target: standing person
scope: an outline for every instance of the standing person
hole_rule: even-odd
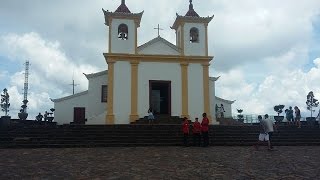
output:
[[[201,142],[201,125],[199,121],[198,122],[198,118],[195,118],[195,122],[193,124],[193,129],[192,127],[193,135],[193,140],[194,146],[200,146]]]
[[[220,108],[221,118],[224,118],[224,112],[225,112],[223,104],[221,104]]]
[[[153,112],[154,114],[154,112],[152,108],[150,107],[148,110],[148,116],[149,124],[153,123],[152,124],[154,123],[154,118],[155,120],[154,116]]]
[[[263,119],[261,115],[260,116],[259,114],[258,119],[260,123],[260,128],[259,126],[260,131],[257,144],[254,145],[255,149],[258,150],[260,145],[265,141],[268,141],[268,148],[270,148],[269,143],[270,145],[269,140],[269,135],[266,131],[265,121]]]
[[[203,139],[203,145],[204,147],[208,147],[209,145],[209,137],[208,133],[209,129],[209,119],[207,118],[207,114],[205,113],[202,114],[203,118],[201,124],[201,128]]]
[[[289,115],[289,110],[287,108],[285,111],[285,115],[287,116],[285,116],[287,124],[288,126],[290,124]]]
[[[300,120],[301,118],[301,114],[300,109],[296,106],[294,107],[295,111],[295,124],[299,127],[297,128],[301,128],[301,124]]]
[[[318,121],[319,129],[320,127],[320,110],[319,108],[319,112],[316,118],[316,121]]]
[[[290,124],[292,123],[293,125],[294,121],[294,115],[293,114],[294,112],[291,106],[290,106],[288,111],[288,115],[289,119],[287,120],[291,123]]]
[[[46,122],[48,118],[47,119],[48,115],[48,113],[49,112],[45,111],[44,116],[44,121]]]
[[[276,127],[273,121],[269,118],[268,113],[267,115],[266,113],[264,122],[265,128],[266,134],[267,132],[269,137],[268,144],[268,148],[269,150],[273,150],[273,147],[271,142],[274,130],[275,126]]]
[[[186,146],[187,148],[188,144],[189,128],[189,122],[187,117],[184,117],[183,123],[182,124],[183,140],[184,146]]]

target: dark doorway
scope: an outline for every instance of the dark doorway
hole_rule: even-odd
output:
[[[156,114],[160,114],[171,115],[171,81],[160,81],[150,80],[149,83],[149,104],[154,110]]]
[[[85,124],[86,119],[85,118],[85,108],[83,107],[75,107],[74,110],[74,118],[73,123],[76,124]]]

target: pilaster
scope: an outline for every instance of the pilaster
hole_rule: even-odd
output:
[[[187,62],[182,62],[180,63],[181,67],[181,75],[182,93],[182,108],[181,117],[188,117],[189,119],[188,108],[188,69],[189,63]]]
[[[113,91],[114,89],[114,65],[116,62],[116,61],[109,59],[108,61],[107,59],[108,67],[108,86],[107,109],[107,113],[105,121],[106,121],[106,124],[114,124],[115,118],[113,110],[114,101],[113,103],[114,95]]]
[[[137,60],[129,62],[131,63],[131,113],[129,119],[130,117],[130,122],[134,122],[139,119],[138,110],[138,69],[139,61]]]

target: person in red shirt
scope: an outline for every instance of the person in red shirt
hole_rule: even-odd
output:
[[[201,142],[201,125],[199,121],[198,122],[198,118],[195,118],[195,122],[193,124],[193,129],[192,127],[193,135],[193,140],[194,146],[200,146]]]
[[[183,141],[185,146],[188,146],[188,142],[189,130],[189,122],[187,117],[186,116],[183,120],[182,126],[183,138],[184,136]]]
[[[204,147],[208,147],[209,145],[209,137],[208,133],[209,129],[209,119],[207,118],[207,114],[205,113],[202,114],[203,118],[201,124],[201,128],[203,139],[203,145]]]

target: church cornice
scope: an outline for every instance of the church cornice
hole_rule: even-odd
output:
[[[105,70],[100,72],[89,74],[87,74],[83,73],[87,79],[92,78],[98,77],[103,75],[107,75],[108,71],[109,70]]]
[[[176,12],[176,19],[174,23],[171,27],[171,29],[173,29],[177,30],[180,25],[184,23],[201,23],[206,24],[210,23],[214,16],[214,15],[206,17],[202,17],[188,16],[184,16],[178,15]]]
[[[211,56],[191,56],[171,55],[150,55],[142,54],[144,55],[136,54],[132,54],[112,53],[104,53],[105,60],[108,62],[121,61],[130,61],[153,62],[160,62],[179,63],[187,62],[190,63],[195,63],[208,64],[215,57]]]
[[[111,12],[107,10],[107,11],[102,8],[103,14],[104,12],[105,21],[105,25],[110,26],[111,20],[112,19],[131,19],[138,23],[138,25],[140,25],[141,19],[144,12],[145,11],[143,11],[139,13],[131,13],[115,12]]]

